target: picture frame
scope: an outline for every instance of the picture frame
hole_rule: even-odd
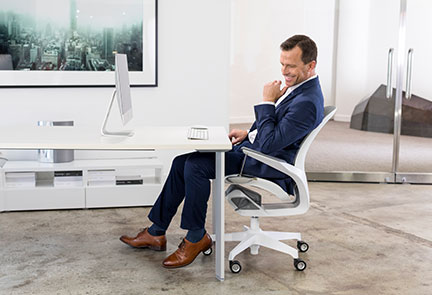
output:
[[[132,87],[157,87],[157,32],[158,0],[60,0],[56,1],[34,0],[0,0],[0,87],[6,88],[17,87],[113,87],[115,83],[114,68],[115,70],[114,56],[116,52],[127,54],[128,60],[130,83]],[[51,15],[59,15],[58,20],[52,19],[44,20],[45,4],[55,6],[49,11]],[[60,19],[61,14],[64,18],[67,13],[68,23]],[[1,62],[6,59],[6,66]],[[66,5],[68,12],[63,11]]]

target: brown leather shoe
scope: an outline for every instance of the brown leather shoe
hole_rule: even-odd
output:
[[[120,237],[120,240],[125,243],[132,247],[137,248],[149,248],[153,250],[160,251],[165,251],[166,249],[166,243],[167,243],[165,235],[157,236],[153,236],[149,233],[148,232],[148,228],[144,228],[141,232],[138,233],[136,237],[131,237],[124,235]]]
[[[200,252],[204,252],[211,248],[212,244],[212,240],[209,234],[207,232],[202,239],[198,243],[193,243],[189,241],[184,238],[177,250],[163,261],[163,266],[166,268],[175,268],[182,267],[188,265],[193,262]]]

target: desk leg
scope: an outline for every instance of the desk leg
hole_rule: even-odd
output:
[[[213,192],[213,228],[215,229],[216,239],[216,278],[223,282],[225,273],[224,264],[224,250],[225,244],[224,221],[224,179],[225,169],[224,164],[225,152],[216,152],[216,175],[214,183]]]

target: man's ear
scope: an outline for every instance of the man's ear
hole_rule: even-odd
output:
[[[312,61],[307,64],[307,69],[308,75],[313,75],[315,73],[316,61]]]
[[[308,64],[309,68],[309,71],[315,70],[316,65],[316,61],[312,61]]]

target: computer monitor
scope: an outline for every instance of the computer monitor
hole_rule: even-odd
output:
[[[120,113],[122,120],[124,126],[131,120],[133,116],[131,95],[129,77],[127,58],[127,55],[123,54],[115,54],[115,89],[112,96],[102,127],[102,135],[107,136],[132,136],[133,134],[132,130],[114,131],[108,131],[106,128],[107,123],[113,104],[114,98],[117,97],[118,104]]]
[[[124,125],[128,123],[132,118],[133,114],[132,113],[132,106],[129,76],[127,59],[127,55],[123,54],[115,54],[115,80],[117,100],[119,105],[119,108],[122,119]]]

